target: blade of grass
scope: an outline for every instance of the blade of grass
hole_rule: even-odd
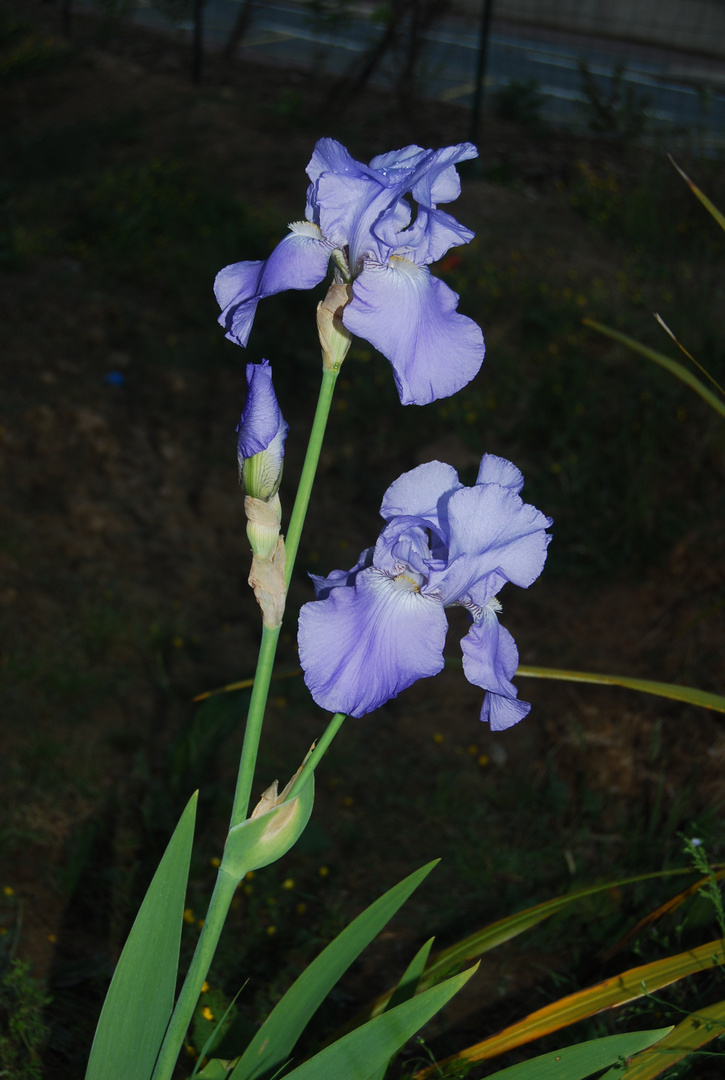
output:
[[[584,1080],[593,1073],[622,1058],[627,1058],[641,1050],[645,1049],[671,1031],[672,1027],[655,1030],[634,1032],[599,1038],[545,1054],[526,1062],[509,1067],[490,1076],[487,1080]]]
[[[725,217],[710,200],[694,183],[689,177],[677,164],[674,160],[671,155],[668,155],[670,161],[675,168],[688,185],[693,193],[707,210],[723,230],[725,230]]]
[[[586,989],[564,997],[530,1014],[521,1021],[437,1064],[446,1066],[454,1062],[471,1062],[489,1059],[584,1019],[605,1009],[615,1008],[639,998],[692,974],[725,963],[725,951],[723,939],[719,939],[695,949],[631,969]],[[423,1080],[432,1074],[436,1066],[431,1066],[416,1074],[415,1080]]]
[[[650,1080],[666,1070],[725,1031],[725,1001],[720,1001],[693,1014],[679,1024],[667,1035],[653,1046],[639,1053],[627,1062],[624,1069],[613,1068],[603,1076],[600,1080]]]
[[[301,974],[275,1007],[250,1043],[230,1076],[230,1080],[254,1080],[258,1077],[270,1075],[287,1060],[300,1035],[313,1015],[345,971],[399,909],[406,900],[436,865],[437,859],[410,875],[372,904],[335,938]]]
[[[318,1080],[322,1077],[338,1080],[368,1080],[434,1015],[456,994],[476,971],[476,966],[409,1000],[344,1036],[286,1075],[286,1080]]]
[[[725,403],[716,396],[690,371],[680,363],[620,332],[604,325],[586,316],[582,321],[585,325],[653,361],[667,370],[696,392],[708,404],[723,417],[725,417]]]
[[[692,355],[682,344],[660,315],[655,312],[654,317],[657,322],[665,331],[671,339],[683,353],[713,385],[717,389],[721,395],[725,396],[725,392],[718,382],[712,376]]]
[[[625,676],[576,671],[534,666],[521,666],[517,669],[516,676],[548,679],[603,685],[613,685],[679,701],[716,711],[725,712],[725,696],[703,691],[695,688]]]
[[[171,839],[147,892],[120,957],[99,1019],[85,1080],[147,1080],[151,1075],[174,1005],[184,905],[191,853],[197,798],[195,794],[188,804]]]
[[[701,879],[692,885],[679,892],[643,918],[617,942],[601,954],[600,958],[603,962],[608,960],[632,940],[637,937],[640,932],[648,926],[653,924],[663,916],[675,910],[690,897],[704,886],[709,884],[711,880],[709,876]],[[725,868],[714,873],[715,880],[721,880],[725,875]]]

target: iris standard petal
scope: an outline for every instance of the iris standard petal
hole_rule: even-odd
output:
[[[300,611],[298,640],[301,663],[305,673],[305,681],[316,703],[322,708],[359,717],[377,708],[419,679],[437,674],[445,666],[442,655],[447,625],[443,608],[439,603],[393,580],[373,567],[358,573],[353,587],[333,589],[326,599],[305,604]]]
[[[481,460],[476,484],[495,483],[510,489],[517,494],[522,490],[524,483],[524,476],[512,462],[492,454],[484,454]]]
[[[427,269],[404,259],[393,257],[388,265],[369,263],[353,284],[353,301],[344,308],[343,321],[347,329],[372,343],[392,364],[401,402],[405,404],[425,404],[456,393],[478,373],[484,356],[483,334],[476,323],[456,311],[458,296],[441,281],[431,276]]]
[[[430,587],[438,590],[445,604],[453,603],[465,596],[477,604],[485,604],[492,594],[486,583],[487,576],[495,572],[505,579],[521,587],[528,587],[540,574],[544,566],[550,536],[545,530],[553,522],[530,504],[525,504],[515,492],[498,484],[490,483],[462,489],[453,495],[448,503],[449,567],[441,574],[431,574]],[[479,582],[484,592],[477,590]]]
[[[374,551],[373,565],[392,576],[410,571],[417,584],[421,585],[428,574],[428,569],[432,554],[429,542],[429,529],[426,521],[416,517],[401,516],[396,518],[386,526],[378,539]]]
[[[404,515],[423,518],[436,528],[440,528],[441,524],[442,499],[446,504],[452,494],[463,486],[460,482],[456,470],[450,465],[437,461],[433,461],[421,465],[405,473],[392,483],[383,496],[380,513],[384,519],[390,520],[397,516]]]
[[[481,712],[481,720],[489,722],[493,730],[503,730],[512,726],[529,713],[531,707],[528,703],[517,700],[517,689],[510,681],[518,666],[518,650],[510,633],[500,624],[494,611],[490,608],[485,608],[480,622],[474,623],[461,642],[464,672],[469,682],[488,691]]]
[[[242,346],[246,346],[259,300],[287,289],[306,289],[314,287],[326,276],[332,248],[322,235],[318,227],[310,222],[298,222],[290,225],[291,232],[275,248],[267,260],[242,262],[227,266],[217,274],[214,287],[217,300],[223,310],[218,322],[225,328],[227,338]]]

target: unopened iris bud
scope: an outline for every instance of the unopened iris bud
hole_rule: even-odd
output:
[[[353,336],[345,327],[342,320],[343,310],[352,299],[352,287],[347,284],[337,283],[330,286],[324,300],[319,303],[317,309],[317,323],[323,359],[323,369],[329,371],[338,371],[348,352]]]
[[[240,483],[246,495],[268,502],[276,495],[281,482],[285,442],[289,428],[283,418],[273,389],[271,365],[264,359],[260,364],[248,364],[246,370],[248,391],[246,403],[236,430],[238,434],[237,453]]]
[[[265,626],[273,628],[281,624],[286,595],[284,580],[285,548],[280,534],[281,520],[281,507],[278,491],[281,481],[285,441],[289,429],[281,414],[273,388],[271,366],[265,359],[261,364],[247,364],[248,395],[237,430],[238,436],[237,449],[240,483],[245,493],[245,512],[247,519],[247,535],[254,555],[249,581],[262,610]]]

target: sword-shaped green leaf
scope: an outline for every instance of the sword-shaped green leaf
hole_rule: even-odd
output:
[[[174,1004],[185,896],[190,862],[197,798],[196,793],[189,802],[170,841],[147,892],[118,962],[99,1020],[86,1073],[86,1080],[149,1080]]]

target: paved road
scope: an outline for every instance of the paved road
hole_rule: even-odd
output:
[[[582,91],[580,60],[584,60],[605,97],[612,92],[618,63],[626,63],[621,79],[622,90],[629,89],[657,129],[676,128],[698,139],[702,148],[725,148],[725,66],[661,50],[545,32],[541,35],[527,28],[494,24],[489,44],[486,89],[487,94],[515,81],[535,80],[543,96],[542,119],[561,126],[581,125],[586,98]],[[343,72],[382,30],[382,26],[361,13],[334,34],[317,24],[302,4],[266,1],[257,3],[240,54],[260,54],[281,64],[310,65],[333,74]],[[427,37],[420,68],[420,83],[431,98],[471,105],[478,46],[476,24],[444,19]],[[238,9],[237,0],[209,0],[205,9],[205,42],[214,48],[226,40]],[[137,20],[151,25],[167,25],[146,1],[137,11]],[[377,85],[389,85],[395,71],[396,58],[391,56],[374,78]]]

